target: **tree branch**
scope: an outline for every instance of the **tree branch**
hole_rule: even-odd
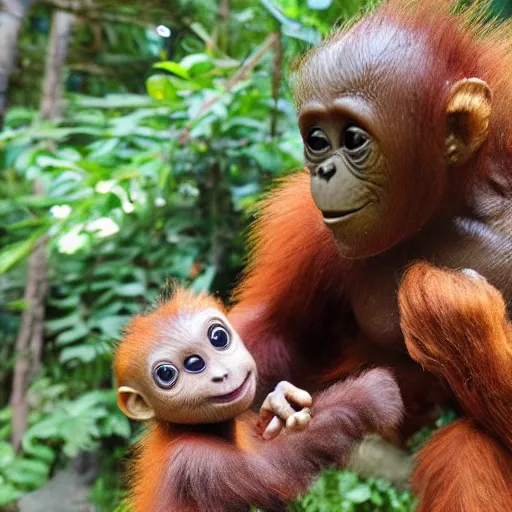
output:
[[[224,89],[224,92],[228,92],[236,86],[241,81],[256,67],[268,50],[274,47],[279,37],[279,33],[271,33],[265,40],[244,62],[241,66],[232,76],[228,81]],[[201,117],[208,112],[211,108],[223,96],[219,94],[208,99],[202,104],[194,118],[190,119],[179,135],[179,142],[182,146],[187,142],[193,122]]]

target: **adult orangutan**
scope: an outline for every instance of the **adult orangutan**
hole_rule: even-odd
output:
[[[502,293],[510,314],[512,298],[512,145],[510,111],[512,104],[512,43],[507,26],[485,23],[482,9],[474,8],[456,13],[454,3],[444,0],[391,0],[347,30],[337,31],[303,57],[298,67],[295,94],[308,171],[289,176],[263,203],[252,233],[252,250],[247,271],[235,293],[235,305],[229,317],[256,359],[261,380],[266,391],[283,378],[309,390],[368,366],[386,364],[396,369],[408,415],[400,435],[406,436],[424,422],[433,404],[449,397],[448,386],[411,360],[404,343],[397,302],[397,290],[405,269],[418,259],[449,268],[473,268]],[[439,503],[451,503],[449,511],[478,510],[460,497],[469,494],[463,479],[452,476],[451,485],[430,485],[426,490],[418,489],[425,503],[437,503],[431,493],[438,492]],[[439,367],[437,372],[452,386],[451,371],[468,361],[454,361]],[[488,474],[498,470],[495,458],[480,458]],[[488,427],[477,417],[473,436],[487,435]],[[480,351],[496,351],[495,345],[482,338]],[[488,365],[480,371],[505,372],[503,365]],[[506,382],[495,375],[487,375],[487,382]],[[468,467],[453,465],[453,472],[469,471]],[[410,338],[407,347],[412,354],[416,338]],[[441,472],[431,478],[447,479]],[[415,474],[421,474],[422,458]]]

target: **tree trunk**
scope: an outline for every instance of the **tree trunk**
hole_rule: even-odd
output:
[[[75,18],[73,14],[62,11],[54,11],[52,17],[51,31],[45,66],[45,72],[43,86],[43,92],[40,107],[41,116],[45,119],[53,120],[57,118],[60,112],[60,105],[62,82],[62,72],[66,59],[71,30]]]
[[[27,391],[30,377],[34,375],[40,367],[43,347],[44,323],[45,315],[44,306],[48,288],[48,275],[45,251],[46,239],[41,237],[29,258],[26,287],[24,296],[27,306],[22,315],[21,326],[16,343],[16,362],[14,370],[11,404],[13,409],[12,424],[12,445],[17,452],[20,448],[23,435],[26,431],[28,414]],[[62,70],[65,63],[68,45],[74,18],[72,14],[60,11],[53,12],[50,39],[47,51],[42,99],[40,107],[41,115],[44,119],[54,120],[59,114],[62,74]],[[45,193],[40,181],[36,180],[34,184],[34,195],[40,195]]]
[[[13,69],[17,52],[17,45],[18,35],[26,12],[31,4],[35,0],[0,0],[0,4],[1,8],[0,13],[0,129],[2,129],[7,101],[8,84],[9,77]]]
[[[230,6],[230,0],[220,0],[220,3],[218,13],[219,24],[218,27],[219,32],[218,35],[218,43],[217,45],[220,50],[225,53],[229,53],[229,28]]]

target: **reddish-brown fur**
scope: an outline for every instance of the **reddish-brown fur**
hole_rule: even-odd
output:
[[[155,419],[137,446],[130,474],[130,505],[134,512],[247,512],[250,504],[271,511],[284,511],[286,503],[306,491],[313,479],[324,468],[333,466],[340,467],[345,465],[353,447],[367,433],[395,427],[402,417],[402,403],[398,387],[389,371],[377,369],[333,386],[316,397],[311,410],[312,418],[306,430],[281,435],[270,441],[264,441],[256,432],[256,414],[249,412],[223,423],[194,425],[177,424]],[[128,326],[115,356],[115,371],[118,382],[128,381],[135,364],[144,366],[152,349],[162,338],[158,336],[159,326],[172,324],[172,317],[186,311],[199,311],[206,308],[222,309],[222,305],[207,295],[197,295],[179,288],[170,301],[162,303],[160,307],[148,314],[136,316]]]
[[[234,294],[236,304],[230,313],[231,321],[244,338],[259,367],[263,393],[281,378],[311,390],[330,379],[342,378],[354,370],[377,364],[393,365],[402,389],[407,412],[404,436],[427,417],[433,404],[450,398],[449,390],[437,386],[439,373],[451,387],[473,423],[467,421],[438,434],[435,439],[444,458],[439,457],[451,470],[440,471],[427,448],[418,466],[416,482],[423,499],[423,511],[440,502],[440,510],[480,510],[481,499],[475,497],[476,481],[495,481],[496,497],[488,496],[487,508],[496,510],[507,501],[499,482],[508,475],[498,472],[495,462],[510,458],[510,429],[505,420],[512,412],[510,389],[510,340],[503,302],[496,290],[486,292],[479,300],[493,307],[494,318],[478,313],[482,323],[469,342],[458,334],[449,348],[433,333],[449,327],[453,321],[444,316],[445,326],[421,324],[430,338],[429,350],[441,350],[446,367],[423,365],[432,372],[424,372],[407,356],[401,335],[384,339],[372,338],[361,325],[361,318],[371,327],[372,314],[386,327],[393,322],[398,324],[396,289],[405,269],[418,258],[454,268],[475,267],[505,295],[505,302],[511,305],[512,289],[510,258],[511,243],[512,145],[510,110],[512,103],[512,46],[509,23],[498,26],[482,23],[484,9],[453,15],[454,2],[443,0],[391,0],[349,30],[349,41],[362,40],[377,27],[398,27],[407,29],[428,61],[420,70],[422,88],[409,86],[410,73],[419,72],[413,61],[395,61],[388,55],[392,70],[399,69],[404,93],[411,102],[402,104],[400,96],[389,98],[375,83],[361,83],[362,96],[377,99],[376,111],[390,118],[390,104],[394,117],[387,128],[399,146],[386,155],[397,169],[402,161],[399,153],[407,156],[411,167],[393,201],[400,204],[411,200],[417,177],[431,176],[412,201],[406,218],[395,218],[396,225],[414,226],[405,239],[370,258],[346,259],[338,253],[335,240],[311,198],[309,173],[299,172],[284,179],[262,204],[251,234],[252,246],[247,271]],[[492,92],[492,112],[487,140],[468,162],[450,168],[445,161],[446,97],[455,82],[472,76],[486,82]],[[320,91],[335,95],[339,84],[338,71],[351,62],[332,61],[321,52],[344,37],[345,32],[336,32],[300,63],[296,94],[298,107]],[[464,429],[470,439],[477,439],[474,455],[488,453],[480,458],[491,462],[475,471],[469,488],[463,482],[476,463],[469,464],[471,444],[462,442]],[[364,295],[366,309],[357,317],[352,299],[356,293]],[[443,298],[444,283],[436,300],[445,305],[454,297]],[[461,448],[465,457],[446,462]],[[407,344],[413,357],[420,359],[413,344]],[[436,197],[436,203],[429,202],[429,196]],[[472,384],[461,378],[471,376]]]
[[[197,311],[210,307],[215,308],[223,312],[225,308],[222,302],[207,294],[196,294],[184,288],[173,286],[172,300],[162,300],[156,309],[149,314],[139,314],[124,328],[125,340],[116,349],[114,364],[114,371],[118,380],[123,382],[127,381],[126,376],[131,374],[130,365],[135,361],[144,361],[156,338],[158,321],[171,318],[180,311]]]
[[[406,344],[412,357],[426,369],[447,380],[464,408],[472,420],[460,420],[438,432],[421,452],[414,478],[414,489],[424,498],[420,511],[435,511],[474,512],[482,510],[512,511],[512,425],[510,418],[512,403],[512,326],[507,317],[502,295],[484,280],[468,276],[455,271],[441,270],[424,263],[418,263],[407,272],[399,292],[401,322]]]
[[[217,434],[210,426],[188,427],[171,427],[167,432],[169,445],[173,447],[168,457],[166,471],[160,473],[156,505],[151,508],[136,508],[134,512],[166,512],[170,510],[193,512],[236,512],[248,510],[248,504],[270,511],[284,511],[287,503],[306,491],[313,479],[324,467],[344,467],[356,442],[368,432],[393,426],[401,418],[401,407],[395,383],[386,371],[374,370],[357,379],[336,384],[316,397],[313,405],[311,422],[304,431],[281,435],[272,441],[263,441],[259,438],[252,437],[251,449],[247,452],[247,439],[236,436],[233,440],[222,434]],[[155,503],[155,498],[147,495],[143,502]],[[145,475],[134,481],[143,483]],[[240,418],[244,423],[251,420]]]

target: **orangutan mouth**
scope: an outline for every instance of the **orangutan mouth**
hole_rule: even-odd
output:
[[[240,386],[233,391],[229,393],[221,395],[218,395],[210,397],[210,401],[221,403],[228,403],[233,401],[241,397],[245,391],[251,375],[250,371]]]
[[[336,223],[341,220],[343,220],[359,212],[372,203],[370,202],[360,207],[344,211],[322,211],[323,219],[326,224],[332,224]]]

